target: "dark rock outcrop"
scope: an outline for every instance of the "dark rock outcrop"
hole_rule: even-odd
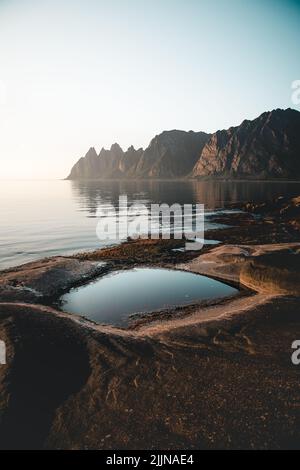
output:
[[[92,178],[96,171],[98,172],[98,162],[99,158],[94,148],[92,146],[87,153],[84,158],[80,158],[76,164],[73,167],[67,179],[73,180],[80,179],[88,179]]]
[[[187,132],[178,130],[166,131],[154,137],[146,149],[136,150],[131,146],[125,153],[118,144],[113,144],[110,150],[102,149],[98,157],[94,148],[90,149],[86,156],[78,161],[72,169],[68,179],[138,178],[182,178],[186,177],[205,178],[285,179],[300,179],[300,112],[290,109],[283,110],[278,109],[270,112],[266,112],[252,121],[248,120],[243,121],[241,125],[209,134],[202,132]]]
[[[151,142],[149,146],[144,152],[135,170],[135,175],[141,177],[167,178],[187,176],[193,168],[197,160],[199,152],[204,146],[210,136],[202,132],[187,132],[174,130],[172,131],[166,131],[155,137]]]
[[[261,203],[257,203],[251,202],[248,203],[242,208],[251,213],[256,214],[261,216],[270,223],[272,222],[274,225],[285,224],[285,227],[289,225],[293,227],[298,230],[300,229],[300,196],[288,197],[281,196],[273,200]]]
[[[209,176],[234,178],[232,177],[267,179],[276,178],[291,179],[300,177],[300,112],[290,109],[284,110],[278,109],[270,112],[266,112],[253,121],[246,120],[239,126],[215,132],[199,154],[199,159],[192,172],[193,177],[202,177]]]
[[[137,150],[132,146],[130,146],[126,152],[123,155],[120,161],[119,165],[119,169],[122,174],[126,174],[131,171],[135,172],[134,171],[143,153],[143,149],[141,148]]]
[[[67,179],[91,179],[114,178],[162,178],[185,177],[191,172],[197,160],[199,153],[211,135],[201,132],[187,132],[174,130],[172,131],[166,131],[154,138],[146,150],[141,149],[135,150],[132,145],[125,153],[118,144],[114,144],[110,150],[102,149],[98,157],[94,148],[90,149],[88,153],[76,163]]]
[[[132,167],[136,166],[137,163],[142,154],[142,149],[137,150],[136,151],[132,145],[125,153],[117,143],[114,143],[109,150],[102,148],[98,156],[94,148],[90,149],[84,158],[81,158],[73,167],[67,179],[73,180],[82,179],[113,178],[117,178],[121,177],[129,171]]]

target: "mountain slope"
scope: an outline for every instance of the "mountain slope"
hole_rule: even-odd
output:
[[[188,132],[173,130],[171,131],[166,131],[154,138],[146,150],[140,149],[136,151],[132,145],[125,153],[118,144],[113,144],[110,150],[102,149],[98,157],[94,148],[90,149],[84,158],[79,159],[72,169],[67,179],[126,178],[133,178],[137,177],[144,178],[149,178],[153,177],[162,178],[183,177],[188,175],[192,170],[198,158],[199,153],[211,135],[201,132]]]
[[[246,120],[239,126],[216,132],[209,140],[199,154],[199,158],[192,172],[192,176],[197,177],[209,176],[259,178],[300,178],[300,112],[290,109],[284,110],[278,109],[263,114],[253,121]]]
[[[134,172],[135,176],[142,177],[162,178],[181,177],[188,175],[192,170],[197,160],[199,153],[211,135],[201,132],[187,132],[176,130],[166,131],[152,139],[149,146],[144,152]]]
[[[84,179],[119,178],[126,174],[131,168],[136,166],[143,152],[142,148],[136,151],[132,145],[125,153],[118,144],[113,144],[110,150],[106,150],[102,148],[98,156],[94,148],[90,148],[85,157],[79,159],[77,163],[73,167],[67,179],[71,180]]]
[[[283,110],[278,109],[264,113],[253,121],[245,120],[238,126],[208,134],[201,132],[188,132],[177,130],[166,131],[154,137],[146,149],[136,150],[131,146],[125,153],[118,144],[113,144],[110,150],[102,149],[98,156],[94,148],[90,149],[84,158],[80,159],[73,167],[67,179],[139,178],[181,178],[185,177],[204,178],[225,178],[268,179],[278,178],[287,179],[300,179],[300,112],[290,109]]]

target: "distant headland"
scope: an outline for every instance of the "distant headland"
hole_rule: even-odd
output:
[[[102,149],[98,155],[94,147],[90,148],[85,157],[79,159],[72,169],[67,179],[71,180],[114,179],[140,179],[145,178],[162,179],[191,178],[264,179],[300,179],[300,112],[289,108],[285,110],[278,109],[264,113],[254,120],[245,120],[238,126],[208,134],[204,132],[199,132],[175,130],[165,131],[153,138],[145,150],[141,148],[137,150],[131,145],[125,153],[117,143],[111,146],[110,150]]]

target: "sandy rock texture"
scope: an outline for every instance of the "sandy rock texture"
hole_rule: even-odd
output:
[[[82,281],[82,276],[91,276],[105,267],[94,260],[56,258],[26,265],[17,269],[1,273],[1,285],[24,286],[40,293],[40,304],[36,296],[33,303],[25,298],[13,302],[0,298],[0,339],[5,340],[7,348],[7,364],[0,366],[0,447],[6,449],[143,449],[298,448],[300,439],[300,407],[299,368],[291,363],[292,342],[300,337],[299,296],[278,292],[281,280],[268,292],[261,288],[262,282],[258,273],[270,254],[298,256],[299,244],[264,245],[228,245],[220,246],[175,267],[213,276],[237,284],[251,278],[251,283],[258,279],[259,289],[245,291],[244,295],[205,307],[189,306],[178,317],[158,320],[126,330],[94,324],[78,316],[68,314],[43,304],[46,286],[59,290],[61,280],[67,278],[70,284]],[[253,273],[246,270],[249,262],[258,268]]]

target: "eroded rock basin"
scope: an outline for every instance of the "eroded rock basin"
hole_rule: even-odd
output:
[[[167,309],[171,307],[182,306],[236,295],[238,290],[224,283],[205,276],[178,270],[151,268],[137,268],[128,270],[118,271],[92,281],[72,290],[60,297],[62,309],[67,312],[82,315],[97,323],[118,326],[126,326],[135,314],[143,314]]]
[[[220,279],[225,283],[244,286],[243,280],[253,286],[254,279],[259,290],[224,301],[213,300],[205,305],[169,309],[169,317],[158,312],[154,319],[126,329],[97,325],[59,311],[48,304],[49,297],[58,297],[78,285],[117,269],[136,266],[156,262],[159,267],[170,268],[174,253],[164,245],[142,240],[72,258],[58,257],[33,263],[0,274],[0,337],[7,344],[7,364],[0,367],[0,448],[9,449],[156,449],[274,449],[299,448],[300,436],[299,413],[300,394],[299,385],[299,369],[291,361],[291,343],[300,337],[299,296],[277,294],[285,275],[283,268],[270,292],[265,290],[272,269],[281,267],[282,252],[299,256],[299,243],[261,245],[229,244],[203,251],[193,258],[188,258],[186,253],[176,252],[176,269]],[[289,264],[289,272],[299,265],[296,261]],[[115,289],[114,298],[120,293]]]

